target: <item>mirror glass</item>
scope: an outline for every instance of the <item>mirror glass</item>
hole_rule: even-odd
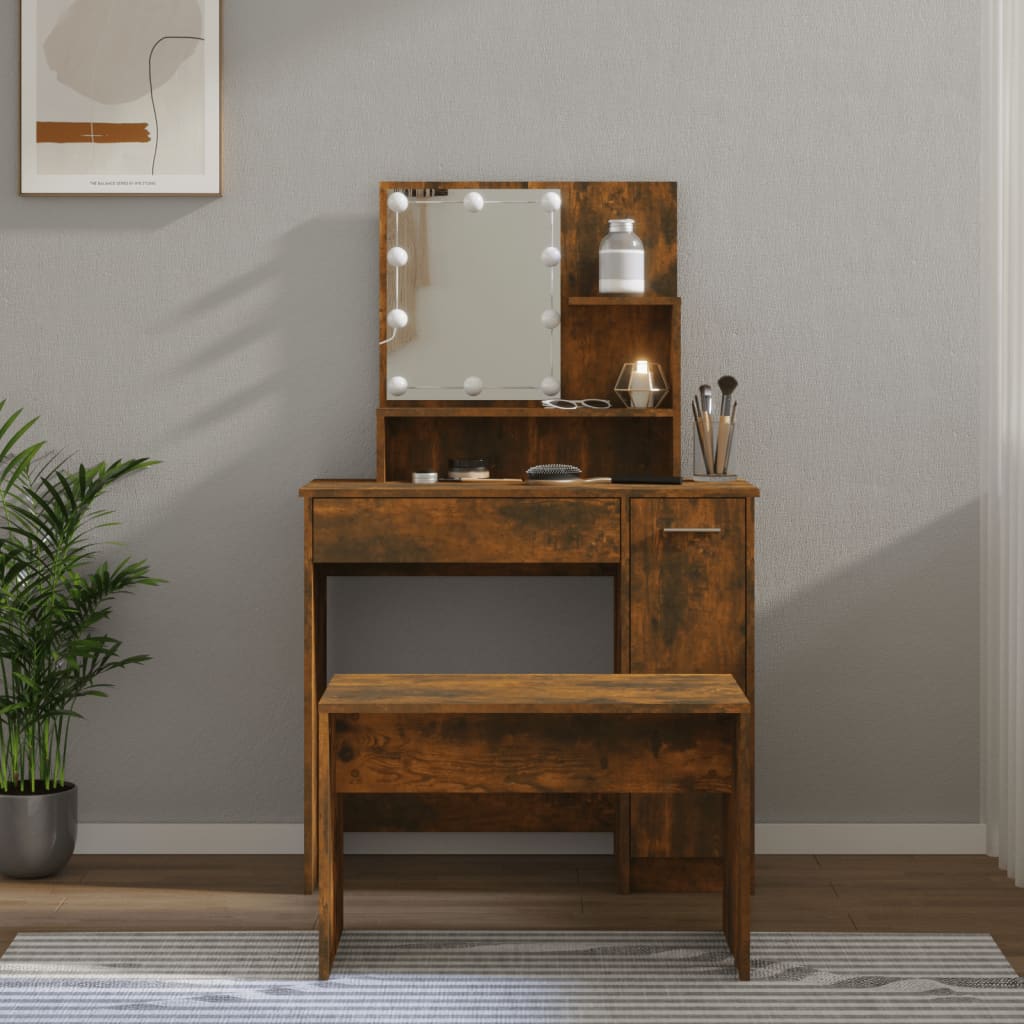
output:
[[[436,194],[417,192],[393,194],[387,212],[387,362],[389,400],[535,400],[559,395],[560,227],[560,195],[557,189],[440,189]]]

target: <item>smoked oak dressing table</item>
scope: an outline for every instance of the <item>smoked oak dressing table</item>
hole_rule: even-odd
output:
[[[621,364],[640,356],[662,364],[671,392],[659,408],[548,410],[538,400],[458,401],[393,399],[388,392],[387,346],[381,346],[376,480],[314,480],[300,489],[305,513],[304,580],[305,888],[310,893],[318,883],[317,703],[327,687],[325,627],[326,579],[332,575],[607,575],[614,578],[616,673],[731,674],[754,705],[754,502],[759,490],[747,481],[542,486],[513,482],[411,484],[412,471],[444,467],[449,457],[486,452],[498,477],[520,477],[529,465],[567,461],[583,467],[586,476],[672,476],[681,470],[680,302],[676,290],[676,185],[663,182],[389,182],[380,187],[380,337],[389,336],[389,249],[395,241],[387,201],[392,192],[438,195],[461,189],[554,189],[560,193],[560,383],[565,397],[609,397]],[[628,888],[634,891],[717,891],[723,887],[722,796],[712,793],[653,795],[511,793],[355,794],[346,797],[346,831],[608,831],[624,837],[628,850]],[[643,296],[598,295],[597,246],[610,218],[631,216],[646,247],[647,291]]]

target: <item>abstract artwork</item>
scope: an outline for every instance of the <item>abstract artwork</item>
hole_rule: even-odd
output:
[[[21,195],[221,195],[220,0],[21,0]]]

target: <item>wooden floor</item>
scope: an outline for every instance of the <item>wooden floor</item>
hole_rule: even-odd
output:
[[[721,925],[719,895],[616,894],[614,865],[611,857],[387,857],[346,857],[345,927],[357,929],[397,928],[716,929]],[[315,929],[316,898],[301,894],[302,860],[292,856],[78,856],[57,878],[27,882],[0,878],[0,951],[21,931],[92,930],[210,930]],[[1024,888],[1015,888],[992,859],[980,856],[766,856],[757,858],[757,889],[752,908],[753,930],[952,932],[991,933],[1019,974],[1024,972]]]

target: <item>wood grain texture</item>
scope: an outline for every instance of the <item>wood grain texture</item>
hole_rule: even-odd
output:
[[[613,795],[571,794],[489,794],[491,793],[415,795],[393,794],[353,794],[346,797],[346,827],[353,831],[384,832],[611,832],[617,827],[616,799]]]
[[[631,304],[570,306],[563,322],[562,351],[562,393],[573,398],[591,397],[608,399],[621,407],[621,402],[613,389],[624,363],[643,358],[660,365],[668,380],[669,394],[659,408],[673,410],[678,403],[679,377],[672,377],[675,350],[678,346],[678,335],[673,333],[674,312],[678,304],[678,300],[669,305]]]
[[[320,700],[319,711],[340,714],[497,715],[589,715],[702,714],[713,715],[750,713],[749,702],[733,678],[727,675],[645,674],[530,674],[351,674],[334,676]]]
[[[617,562],[619,558],[619,505],[615,499],[585,499],[569,503],[539,495],[523,502],[465,495],[462,499],[429,497],[422,490],[417,498],[369,498],[354,500],[317,499],[314,503],[313,558],[326,562],[527,562]]]
[[[317,655],[320,641],[322,595],[318,594],[316,586],[317,570],[313,557],[313,534],[312,499],[306,498],[304,504],[304,581],[303,585],[304,613],[303,725],[304,741],[303,791],[304,795],[304,892],[311,893],[317,885],[318,835],[318,808],[317,804],[318,782],[318,736],[317,703],[319,699]]]
[[[745,683],[747,607],[746,570],[747,546],[745,529],[747,509],[744,501],[645,499],[631,501],[631,575],[632,579],[631,670],[650,671],[671,667],[679,671],[726,672]],[[700,859],[719,857],[722,851],[720,798],[705,796],[660,796],[636,798],[632,804],[632,848],[634,857],[692,857]],[[718,528],[720,534],[664,533],[664,528]]]
[[[586,476],[638,475],[669,476],[678,474],[678,465],[672,461],[673,440],[676,430],[672,410],[655,410],[639,416],[629,410],[587,410],[594,415],[545,409],[513,410],[510,415],[497,417],[494,410],[477,407],[456,417],[448,410],[438,417],[424,417],[421,409],[380,411],[377,426],[384,440],[387,480],[409,482],[413,472],[430,468],[445,476],[449,458],[466,454],[489,459],[493,477],[521,479],[530,466],[549,463],[567,463],[579,466]],[[606,397],[602,394],[582,389],[576,392],[583,397]],[[503,486],[494,482],[472,485],[489,488]]]
[[[625,895],[630,893],[630,862],[631,858],[630,845],[630,793],[618,795],[617,802],[614,841],[614,854],[616,866],[617,884],[619,893]]]
[[[607,233],[609,219],[633,218],[635,232],[644,244],[646,288],[648,295],[674,296],[677,290],[677,186],[675,182],[572,182],[564,186],[562,220],[564,280],[563,296],[590,296],[598,294],[598,254],[600,241]]]
[[[321,798],[319,802],[319,952],[318,956],[319,976],[322,981],[329,977],[343,926],[343,845],[344,829],[342,796],[334,792],[331,783],[331,766],[333,762],[332,737],[329,719],[322,715],[319,722],[319,754],[318,763]]]
[[[735,786],[731,716],[678,714],[561,714],[420,714],[413,712],[390,714],[340,714],[322,709],[321,719],[330,713],[334,725],[333,740],[337,754],[332,777],[335,790],[347,793],[475,793],[479,792],[544,793],[667,793],[692,791],[728,792]]]
[[[702,482],[689,480],[677,485],[645,484],[581,484],[568,488],[547,491],[543,497],[576,500],[581,497],[618,497],[705,498],[743,498],[760,496],[759,488],[745,480],[721,482]],[[369,479],[337,478],[315,478],[298,489],[299,496],[312,498],[423,497],[424,485],[415,485],[408,481],[381,481]],[[528,500],[536,497],[536,490],[520,482],[510,484],[462,482],[430,485],[430,495],[436,497],[496,497]]]
[[[723,914],[724,930],[735,960],[740,980],[750,980],[750,911],[751,877],[753,859],[751,855],[752,841],[750,803],[749,722],[747,716],[737,717],[731,722],[735,730],[735,741],[733,752],[735,759],[735,785],[733,791],[724,797],[725,809],[724,817],[725,845],[723,860],[724,883],[723,888]]]
[[[632,857],[630,866],[631,891],[635,893],[721,893],[723,889],[723,860],[721,856],[707,857],[683,856],[670,856]],[[721,807],[720,801],[716,806]]]

